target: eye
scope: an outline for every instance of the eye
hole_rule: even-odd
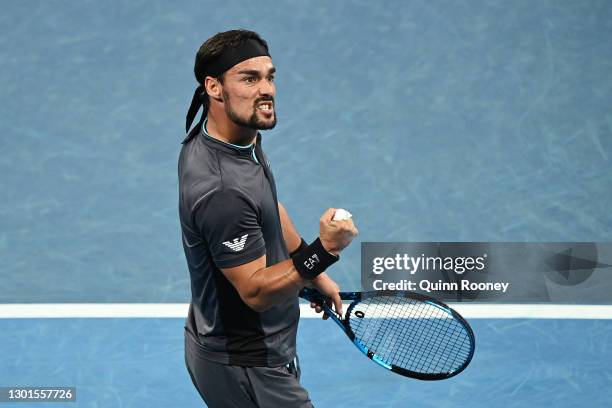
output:
[[[247,76],[243,78],[243,82],[244,81],[248,83],[254,83],[256,81],[256,77],[252,76]]]
[[[268,77],[268,79],[270,82],[274,82],[275,81],[275,77],[276,76],[272,75]]]

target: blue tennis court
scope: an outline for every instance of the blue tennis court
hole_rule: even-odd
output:
[[[609,344],[612,333],[612,321],[606,320],[473,319],[472,325],[477,337],[477,350],[472,364],[459,376],[441,382],[426,382],[409,379],[389,373],[363,357],[355,347],[343,339],[344,335],[338,330],[329,331],[329,336],[321,337],[320,332],[330,323],[306,318],[300,324],[298,347],[301,351],[302,379],[316,406],[363,407],[479,407],[502,406],[514,407],[535,406],[570,407],[582,406],[605,407],[612,396],[610,392]],[[183,362],[182,319],[2,319],[1,349],[10,353],[3,353],[0,384],[72,385],[77,387],[77,402],[66,406],[93,407],[200,407],[200,398],[190,381]],[[30,406],[57,406],[53,403],[38,403]]]
[[[262,138],[275,175],[280,199],[304,238],[318,235],[318,218],[328,206],[351,210],[361,233],[329,273],[344,290],[360,290],[360,241],[417,242],[612,242],[612,10],[610,1],[393,1],[382,4],[367,2],[243,2],[83,1],[33,1],[5,3],[0,18],[0,191],[0,386],[75,386],[78,400],[67,407],[202,407],[185,367],[183,353],[183,318],[174,311],[167,317],[121,317],[114,305],[141,305],[159,310],[189,303],[189,276],[182,248],[177,206],[177,157],[184,134],[184,119],[194,89],[193,58],[201,42],[217,32],[239,27],[258,31],[268,42],[277,71],[278,126]],[[298,339],[303,381],[317,407],[607,407],[612,399],[611,313],[595,319],[549,318],[468,317],[476,335],[476,354],[464,373],[443,382],[424,382],[393,375],[365,359],[332,323],[309,317],[301,319]],[[106,317],[23,317],[23,310],[40,309],[39,316],[53,315],[52,304],[78,312],[101,306]],[[587,305],[592,280],[552,289],[577,293]],[[19,403],[16,407],[58,407],[56,403]]]

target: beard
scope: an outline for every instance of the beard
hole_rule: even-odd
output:
[[[276,110],[274,110],[273,122],[264,122],[258,118],[255,106],[251,116],[247,118],[239,116],[232,108],[231,101],[227,93],[223,91],[223,95],[225,102],[225,111],[229,119],[233,121],[237,125],[247,128],[257,130],[267,130],[272,129],[275,127],[277,120]],[[256,101],[255,105],[263,101],[268,101],[273,102],[273,98],[267,98]]]

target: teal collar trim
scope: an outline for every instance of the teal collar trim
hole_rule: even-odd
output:
[[[205,136],[212,141],[219,143],[222,145],[236,149],[239,153],[243,154],[247,154],[250,152],[254,161],[258,164],[260,164],[255,154],[254,143],[252,143],[246,146],[242,146],[226,142],[218,139],[211,136],[207,131],[206,124],[207,126],[208,116],[204,120],[202,127],[202,131]]]
[[[250,144],[246,146],[242,146],[229,143],[215,138],[210,135],[207,131],[206,124],[207,126],[208,117],[206,117],[203,123],[203,124],[202,128],[204,133],[207,137],[212,138],[220,142],[233,147],[240,149],[247,150],[252,148],[253,147],[253,143]]]

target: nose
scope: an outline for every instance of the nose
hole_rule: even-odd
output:
[[[275,84],[272,82],[268,80],[263,80],[260,85],[259,90],[260,95],[265,96],[269,96],[273,97],[275,94]]]

